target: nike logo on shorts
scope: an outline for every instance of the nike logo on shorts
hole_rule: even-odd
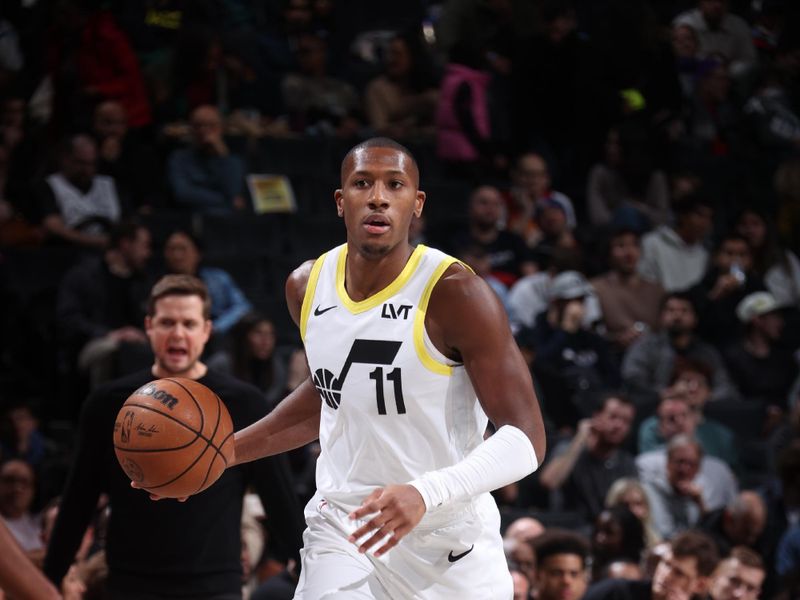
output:
[[[336,306],[336,305],[331,306],[321,310],[319,305],[315,308],[314,313],[315,316],[319,316],[337,307]]]
[[[461,559],[470,553],[474,548],[474,543],[469,549],[459,554],[454,555],[452,549],[448,556],[448,560],[451,564]]]

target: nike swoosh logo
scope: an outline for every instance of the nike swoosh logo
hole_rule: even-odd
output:
[[[451,564],[461,559],[470,553],[474,548],[474,543],[469,549],[457,555],[454,555],[452,549],[448,556],[448,560]]]
[[[319,316],[335,308],[336,308],[337,304],[330,307],[320,310],[319,304],[314,310],[314,314],[315,316]]]

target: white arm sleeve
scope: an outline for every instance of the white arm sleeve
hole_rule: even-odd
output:
[[[518,428],[511,425],[503,425],[493,435],[477,447],[463,460],[452,466],[429,472],[410,482],[422,495],[427,510],[455,501],[465,501],[476,495],[490,491],[517,481],[536,470],[540,466],[530,439]]]

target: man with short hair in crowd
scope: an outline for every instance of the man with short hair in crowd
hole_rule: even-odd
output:
[[[653,524],[658,534],[667,539],[684,530],[695,527],[705,512],[724,506],[733,499],[738,492],[738,484],[731,470],[720,460],[705,455],[697,439],[685,434],[679,434],[670,441],[666,450],[657,450],[640,455],[636,459],[639,474],[648,497]]]
[[[244,175],[244,166],[240,158],[231,153],[223,137],[223,121],[219,110],[215,106],[203,105],[194,109],[190,117],[191,133],[191,147],[175,150],[169,157],[167,168],[168,179],[176,202],[179,207],[207,214],[228,214],[247,207],[243,197]]]
[[[684,198],[672,207],[677,221],[674,226],[662,225],[642,237],[642,256],[639,265],[639,273],[646,279],[658,282],[669,292],[687,289],[702,279],[705,272],[709,256],[704,244],[705,239],[712,229],[713,206],[709,200],[694,194]]]
[[[737,546],[733,548],[728,556],[719,563],[712,576],[709,588],[709,599],[714,600],[758,600],[766,574],[765,568],[762,558],[755,552],[749,548]]]
[[[536,589],[536,600],[579,600],[584,597],[588,584],[587,564],[589,556],[589,542],[578,533],[564,530],[549,530],[537,538],[535,545],[538,562]]]
[[[661,392],[661,401],[657,409],[657,416],[648,418],[641,423],[639,431],[639,452],[644,453],[659,448],[669,441],[676,433],[692,434],[701,444],[705,453],[723,460],[734,470],[738,467],[738,454],[735,434],[729,427],[713,419],[705,418],[704,409],[711,396],[712,371],[704,362],[678,357],[669,387]],[[684,401],[689,411],[689,418],[682,422],[669,419],[671,414],[674,418],[681,417],[674,408],[675,401]]]
[[[658,323],[659,308],[665,292],[659,283],[643,279],[637,270],[641,254],[641,246],[639,234],[631,229],[619,229],[610,235],[608,252],[609,270],[590,281],[600,302],[607,337],[615,346],[618,351],[623,351],[644,333],[655,329]]]
[[[65,275],[59,287],[56,311],[65,358],[71,363],[76,361],[78,369],[87,374],[92,387],[123,373],[117,369],[121,366],[117,361],[124,357],[130,358],[139,367],[141,357],[149,362],[151,356],[146,345],[147,338],[142,327],[149,284],[145,269],[151,254],[151,235],[146,226],[135,222],[124,222],[112,229],[110,245],[102,257],[93,257],[76,265]]]
[[[507,198],[507,228],[521,236],[530,247],[539,241],[540,235],[539,228],[536,221],[537,213],[543,202],[552,201],[562,208],[568,229],[573,230],[577,223],[572,201],[564,194],[552,189],[550,170],[544,157],[534,152],[525,152],[517,158],[515,166],[511,171],[512,185]]]
[[[587,592],[583,600],[689,600],[693,598],[703,598],[708,590],[710,578],[717,565],[719,557],[713,541],[704,534],[696,531],[687,531],[677,536],[670,542],[655,571],[652,580],[637,580],[609,579],[595,584]]]
[[[607,493],[613,482],[622,477],[635,477],[637,473],[634,457],[622,447],[628,436],[635,416],[635,407],[624,395],[609,392],[602,397],[592,417],[580,421],[576,434],[569,442],[565,441],[555,447],[552,458],[544,465],[539,482],[550,491],[561,490],[566,508],[579,510],[590,522],[604,509],[603,503]]]
[[[97,174],[98,160],[96,143],[92,137],[82,134],[69,137],[63,144],[60,155],[60,170],[50,175],[36,187],[36,203],[42,226],[48,236],[75,246],[86,248],[104,248],[108,242],[109,230],[113,224],[120,221],[122,209],[114,181],[111,177]]]
[[[699,528],[703,530],[713,538],[722,556],[727,556],[733,547],[755,549],[766,525],[767,513],[764,501],[755,491],[741,491],[736,497],[723,508],[717,509],[706,514],[701,521]]]
[[[729,0],[698,0],[696,8],[681,13],[673,20],[673,26],[687,25],[696,32],[699,44],[699,55],[703,58],[716,56],[724,59],[730,66],[732,75],[736,77],[747,75],[756,64],[757,55],[752,36],[750,25],[741,17],[730,13],[728,9]]]
[[[667,387],[673,374],[676,358],[679,356],[701,361],[709,366],[713,373],[711,384],[711,399],[737,399],[739,396],[729,377],[719,353],[715,348],[698,337],[696,333],[698,319],[691,297],[684,293],[672,292],[665,296],[660,312],[660,331],[644,335],[631,345],[624,357],[622,365],[622,377],[630,393],[647,398]]]
[[[500,192],[496,187],[489,185],[482,185],[475,188],[470,195],[468,209],[468,222],[465,228],[456,232],[449,244],[454,255],[459,255],[461,249],[476,246],[482,248],[488,256],[491,264],[490,273],[508,287],[509,287],[522,276],[533,273],[536,267],[530,258],[530,252],[522,238],[513,232],[500,228],[504,202]]]

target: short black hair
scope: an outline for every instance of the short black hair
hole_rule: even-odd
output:
[[[407,156],[411,161],[415,169],[419,172],[419,168],[416,160],[414,156],[408,148],[393,139],[386,137],[373,137],[361,142],[350,149],[345,156],[342,161],[340,169],[340,175],[343,182],[344,180],[344,172],[346,164],[350,161],[357,152],[372,148],[387,148],[395,150]]]
[[[667,293],[663,297],[660,305],[659,312],[663,312],[667,305],[668,301],[675,299],[687,302],[691,306],[693,311],[697,313],[694,296],[685,290],[680,290]]]
[[[562,554],[577,555],[581,560],[583,567],[586,567],[587,560],[589,555],[589,542],[585,537],[575,532],[563,529],[549,529],[536,538],[534,544],[537,558],[539,565],[543,565],[549,557]]]

